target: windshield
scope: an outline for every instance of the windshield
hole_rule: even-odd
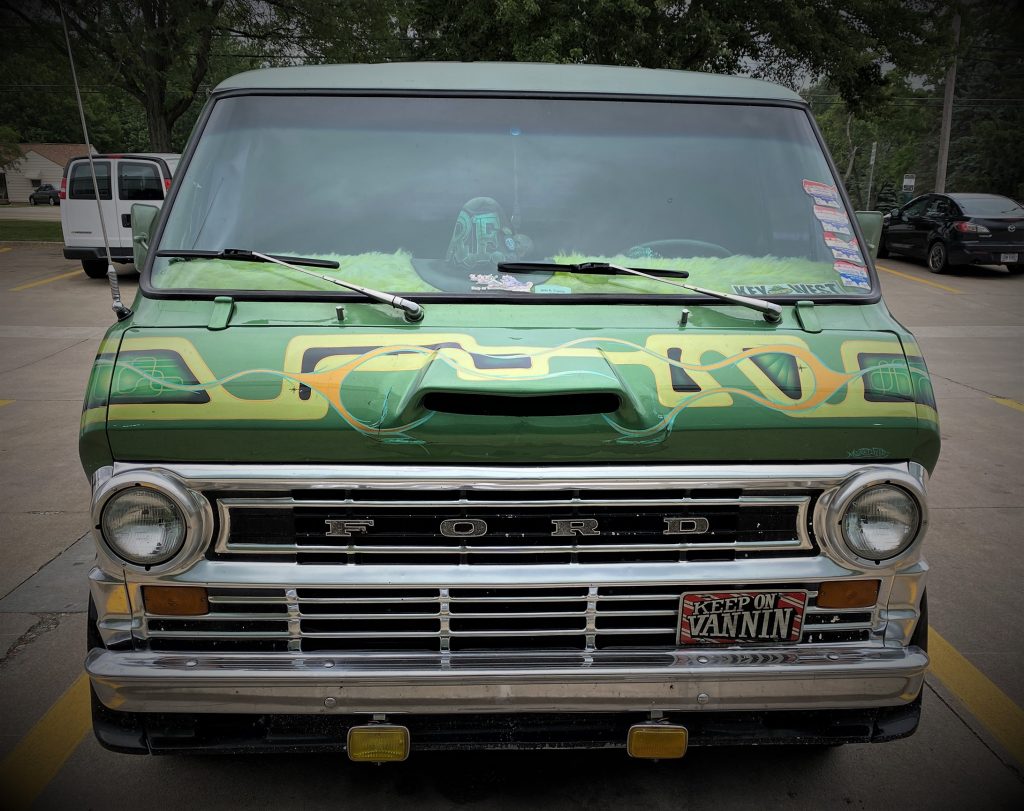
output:
[[[1024,208],[1009,198],[994,195],[979,197],[960,197],[954,198],[966,216],[999,217],[1003,216],[1014,217],[1024,216]]]
[[[336,260],[341,267],[327,272],[347,281],[397,293],[672,294],[679,292],[654,280],[623,276],[562,274],[518,276],[500,271],[497,263],[523,261],[574,263],[593,261],[688,271],[691,283],[747,296],[825,296],[869,294],[866,266],[824,156],[803,110],[755,105],[598,100],[255,95],[217,100],[186,170],[158,249],[219,251],[226,248]],[[266,264],[158,257],[153,264],[152,285],[164,289],[335,291],[330,285]]]

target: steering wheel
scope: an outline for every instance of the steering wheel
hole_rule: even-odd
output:
[[[723,258],[732,256],[733,252],[718,244],[700,240],[688,239],[669,239],[642,243],[630,248],[626,255],[632,258],[688,258],[696,256],[713,256]]]

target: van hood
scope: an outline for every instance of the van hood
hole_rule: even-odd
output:
[[[931,468],[938,450],[935,405],[926,369],[908,335],[909,360],[899,336],[889,331],[680,329],[674,330],[475,327],[468,329],[284,326],[127,328],[116,351],[99,355],[109,372],[109,401],[98,395],[87,403],[83,424],[103,424],[114,460],[144,462],[483,464],[915,460]]]

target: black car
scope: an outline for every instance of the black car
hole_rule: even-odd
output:
[[[891,253],[925,260],[930,271],[942,274],[952,266],[974,264],[1004,264],[1012,274],[1024,273],[1024,207],[1007,197],[989,194],[956,194],[925,194],[884,216],[879,255],[883,257]]]
[[[32,205],[47,204],[52,206],[59,205],[59,190],[50,184],[42,184],[33,191],[29,196],[29,203]]]

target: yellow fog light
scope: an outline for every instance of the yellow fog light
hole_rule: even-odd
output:
[[[358,762],[378,762],[403,761],[408,757],[410,736],[407,728],[402,726],[382,724],[368,725],[349,728],[347,739],[347,750],[350,760]]]
[[[686,727],[664,724],[634,725],[629,730],[627,740],[627,752],[631,757],[653,759],[675,759],[683,757],[688,747],[688,733]]]

